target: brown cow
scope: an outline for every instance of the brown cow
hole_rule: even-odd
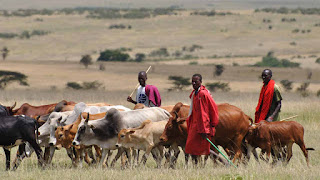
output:
[[[66,148],[68,155],[72,160],[72,162],[74,166],[78,166],[78,163],[81,162],[82,157],[82,153],[85,151],[86,153],[85,161],[89,164],[90,162],[87,156],[87,152],[85,150],[87,148],[91,148],[91,146],[89,147],[83,146],[83,145],[75,147],[75,149],[76,153],[74,159],[73,157],[72,146],[73,148],[72,142],[76,134],[78,129],[78,125],[80,124],[81,120],[81,116],[86,119],[89,118],[89,120],[101,119],[101,118],[105,117],[106,113],[92,114],[88,117],[88,113],[82,113],[74,123],[64,126],[58,126],[55,132],[55,136],[57,140],[56,145],[59,149],[62,145],[62,147]],[[100,158],[101,156],[101,151],[99,147],[98,146],[94,146],[97,154],[97,157]],[[94,157],[93,159],[92,157],[93,161],[95,161]]]
[[[248,116],[240,109],[232,105],[226,103],[224,104],[218,104],[219,118],[219,123],[216,128],[216,132],[214,137],[210,140],[216,145],[219,145],[223,147],[229,156],[234,157],[233,161],[238,160],[240,161],[242,153],[241,148],[242,141],[248,130],[249,124],[252,119]],[[187,127],[186,118],[178,118],[174,116],[169,119],[168,123],[161,137],[161,141],[166,145],[169,145],[176,142],[179,146],[184,147],[187,139]],[[180,107],[183,107],[182,103],[177,103],[173,110],[180,113]],[[186,108],[182,111],[186,111],[189,109]],[[187,114],[186,112],[183,114]]]
[[[261,121],[261,122],[250,127],[249,128],[248,133],[245,138],[245,141],[250,145],[249,149],[258,147],[262,149],[262,152],[267,152],[267,157],[266,161],[269,162],[270,154],[272,149],[274,150],[277,157],[279,157],[278,152],[282,147],[287,146],[287,155],[286,164],[289,162],[292,156],[292,147],[294,143],[298,144],[304,154],[308,167],[309,165],[308,154],[308,150],[315,150],[312,148],[306,148],[303,137],[304,137],[304,129],[302,125],[294,121],[279,121],[273,122]],[[275,163],[277,158],[274,158],[274,163]]]
[[[39,116],[48,114],[54,111],[55,108],[57,104],[60,104],[61,102],[52,104],[37,106],[33,106],[27,103],[22,104],[19,109],[12,110],[14,116],[15,115],[25,115],[31,117]],[[66,105],[71,105],[76,103],[72,102],[73,101],[68,102],[64,100],[62,102],[68,104]]]

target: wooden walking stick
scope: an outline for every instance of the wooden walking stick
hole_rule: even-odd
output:
[[[138,83],[135,88],[130,95],[131,98],[133,94],[137,88],[138,88],[140,84]],[[148,72],[151,68],[151,67],[150,65],[146,72],[147,74]]]
[[[281,120],[279,121],[283,121],[291,119],[297,117],[299,115],[295,115]]]

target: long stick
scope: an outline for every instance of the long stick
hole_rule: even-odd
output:
[[[281,120],[279,121],[283,121],[297,117],[299,115],[295,115]]]
[[[130,95],[131,98],[133,94],[138,87],[139,87],[139,83],[138,83],[135,88]],[[150,65],[146,72],[147,74],[149,70],[150,70],[151,66]]]
[[[236,166],[223,154],[211,141],[207,138],[205,139],[217,150],[218,150],[219,153],[222,154],[223,157],[231,164],[236,168],[238,167]]]

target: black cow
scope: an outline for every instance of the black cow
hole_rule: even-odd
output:
[[[6,158],[6,170],[10,170],[10,149],[15,146],[19,144],[19,149],[17,155],[14,165],[13,170],[17,169],[21,161],[21,156],[23,155],[25,147],[25,143],[23,142],[28,142],[34,148],[38,158],[39,165],[42,166],[43,162],[42,151],[36,141],[36,136],[35,131],[37,130],[38,135],[38,125],[35,119],[25,116],[0,116],[0,146],[2,146],[5,152]]]

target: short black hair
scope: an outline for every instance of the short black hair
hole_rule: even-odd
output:
[[[200,82],[202,82],[202,78],[201,74],[195,74],[191,77],[196,77],[196,76],[200,78]]]
[[[272,77],[272,71],[269,69],[264,69],[263,72],[266,72],[266,70],[271,77]]]
[[[147,77],[147,73],[145,71],[141,71],[138,73],[138,77],[140,75],[145,75],[143,76]]]

